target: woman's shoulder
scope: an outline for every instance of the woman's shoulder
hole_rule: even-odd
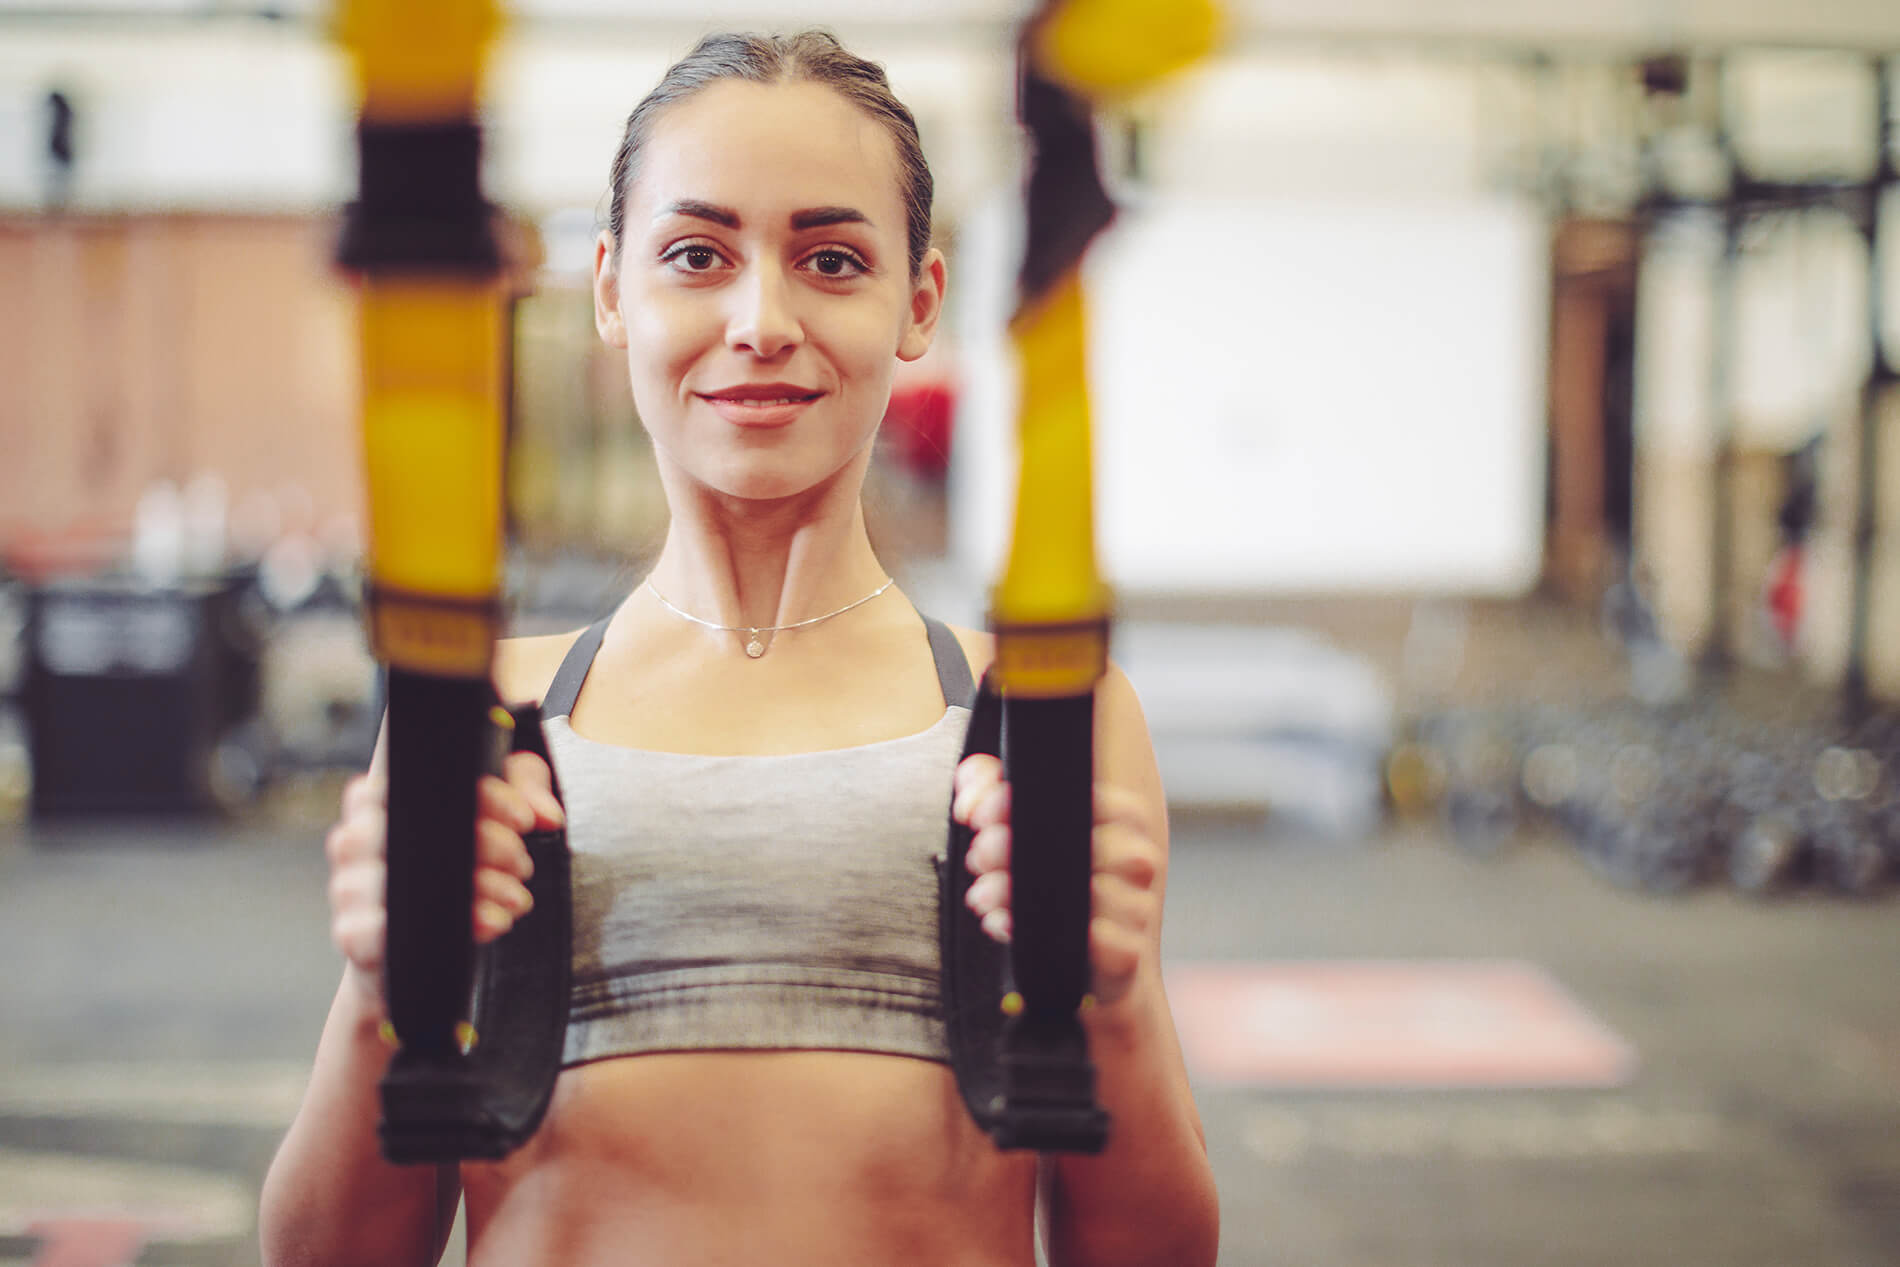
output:
[[[496,642],[493,675],[497,694],[511,705],[540,700],[544,697],[561,663],[584,629],[561,633],[504,639]]]
[[[956,638],[968,661],[974,677],[980,678],[995,658],[995,638],[993,634],[952,624],[946,622],[946,626]]]

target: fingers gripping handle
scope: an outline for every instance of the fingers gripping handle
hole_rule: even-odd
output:
[[[987,677],[975,701],[965,752],[1002,756],[1012,787],[1012,942],[1007,952],[985,934],[964,901],[971,878],[965,862],[972,832],[952,818],[943,868],[944,999],[952,1062],[967,1107],[1001,1148],[1096,1154],[1105,1146],[1109,1117],[1096,1103],[1086,1036],[1077,1013],[1088,982],[1087,930],[1090,910],[1090,839],[1092,824],[1091,697],[1077,700],[1003,702]]]
[[[545,1114],[563,1056],[571,950],[571,881],[566,833],[560,829],[531,833],[525,839],[534,867],[528,887],[533,906],[504,937],[478,950],[472,944],[470,921],[474,867],[474,791],[477,779],[509,748],[549,758],[537,708],[517,709],[500,735],[489,720],[493,692],[482,682],[472,720],[458,692],[451,711],[440,694],[404,692],[407,703],[425,700],[441,708],[434,727],[412,721],[406,729],[442,748],[450,735],[472,736],[472,742],[433,758],[453,773],[438,772],[446,791],[431,804],[418,792],[400,793],[396,764],[398,689],[392,673],[390,714],[391,776],[388,984],[391,1020],[400,1041],[381,1086],[382,1118],[379,1129],[384,1155],[395,1164],[502,1158],[529,1139]],[[399,844],[396,805],[403,794],[415,808]],[[471,1046],[464,1046],[460,1025],[472,1017]],[[462,684],[434,678],[429,689]],[[468,814],[443,813],[467,803]],[[411,773],[425,767],[412,758]]]

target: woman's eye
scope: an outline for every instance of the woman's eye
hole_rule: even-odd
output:
[[[808,266],[822,277],[840,279],[861,275],[869,270],[863,261],[853,253],[841,250],[821,250],[808,257]]]
[[[712,270],[720,262],[720,255],[709,246],[688,244],[673,249],[662,256],[662,261],[687,272],[704,272]]]

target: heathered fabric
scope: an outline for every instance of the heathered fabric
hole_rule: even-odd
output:
[[[707,756],[640,751],[592,741],[574,732],[565,716],[549,718],[545,727],[566,804],[573,865],[573,979],[564,1065],[644,1052],[749,1049],[835,1049],[949,1060],[940,1002],[939,894],[934,858],[943,850],[953,771],[961,752],[971,711],[951,703],[936,724],[918,734],[850,748],[779,756]]]

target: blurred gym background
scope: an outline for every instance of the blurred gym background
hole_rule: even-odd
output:
[[[1220,57],[1101,122],[1099,144],[1124,212],[1090,260],[1101,551],[1121,601],[1116,653],[1142,692],[1175,811],[1167,969],[1224,1194],[1223,1265],[1873,1265],[1900,1262],[1900,908],[1885,893],[1900,871],[1900,391],[1900,9],[1887,0],[1235,1]],[[367,760],[381,704],[356,615],[360,522],[352,297],[329,262],[353,174],[346,79],[317,0],[0,0],[0,1043],[0,1266],[253,1263],[255,1185],[295,1101],[339,965],[327,942],[321,844],[342,780]],[[663,69],[707,29],[826,25],[887,68],[922,126],[952,280],[945,338],[898,382],[868,495],[879,549],[920,607],[978,625],[1008,525],[1011,379],[1001,335],[1017,237],[1010,0],[517,1],[487,92],[487,191],[506,213],[513,299],[509,607],[522,633],[579,627],[612,607],[659,544],[665,513],[623,373],[593,334],[586,273],[620,121]]]

